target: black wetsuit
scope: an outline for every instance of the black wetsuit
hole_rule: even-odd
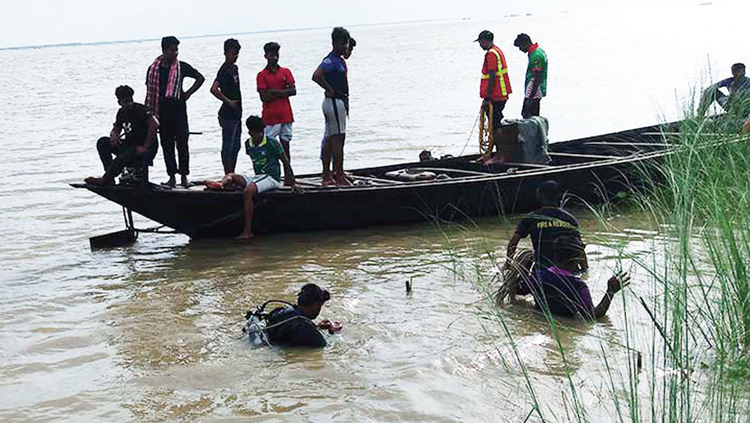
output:
[[[295,306],[287,306],[274,309],[270,314],[267,320],[266,330],[265,330],[269,343],[274,346],[295,347],[325,347],[327,344],[325,337],[311,320],[303,315],[300,309]]]

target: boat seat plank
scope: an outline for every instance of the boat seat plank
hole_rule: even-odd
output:
[[[633,142],[617,142],[595,141],[584,142],[587,145],[598,145],[621,146],[641,146],[662,147],[667,147],[670,145],[665,143]]]
[[[511,167],[528,167],[542,169],[552,168],[556,166],[553,166],[540,164],[524,163],[519,163],[507,162],[501,164],[504,165]]]
[[[494,175],[490,172],[483,172],[467,170],[459,169],[442,168],[428,167],[415,167],[408,170],[419,171],[426,171],[440,173],[440,172],[444,173],[446,172],[457,173],[461,173],[471,175],[481,175],[483,176]]]
[[[601,159],[620,159],[625,156],[620,156],[598,155],[589,154],[569,153],[559,153],[549,152],[548,154],[549,156],[570,157],[580,158]]]
[[[352,179],[357,180],[361,180],[390,185],[397,185],[405,183],[406,182],[384,179],[372,177],[368,177],[355,175],[353,175],[348,176]]]

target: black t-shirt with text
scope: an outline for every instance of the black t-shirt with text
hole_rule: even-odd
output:
[[[137,146],[145,145],[148,129],[148,123],[152,115],[146,106],[138,103],[133,103],[122,107],[118,111],[116,117],[115,128],[122,127],[124,134],[124,142],[126,145]]]
[[[580,239],[580,234],[578,230],[578,222],[571,214],[559,208],[553,207],[544,207],[533,212],[525,216],[518,224],[516,228],[516,233],[519,237],[524,238],[530,234],[535,254],[535,261],[545,267],[545,268],[554,264],[554,248],[553,244],[556,239],[561,236],[570,236]]]
[[[237,65],[228,65],[224,62],[217,73],[216,80],[222,93],[229,99],[238,101],[240,106],[238,109],[234,109],[223,103],[219,111],[219,116],[225,119],[240,120],[242,115],[240,83],[238,69]]]

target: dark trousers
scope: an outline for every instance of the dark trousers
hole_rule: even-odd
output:
[[[182,175],[189,175],[189,161],[188,136],[177,136],[160,134],[160,136],[166,167],[167,174],[171,177],[178,173]],[[175,154],[175,147],[177,151],[177,158]]]
[[[533,116],[540,116],[540,103],[541,99],[533,99],[525,98],[523,103],[522,112],[522,117],[525,119],[529,118]]]
[[[494,131],[500,128],[502,119],[504,118],[503,111],[507,101],[492,101],[493,109],[493,116],[492,118]]]
[[[143,168],[147,170],[157,152],[158,148],[156,143],[152,144],[151,151],[145,156],[139,156],[136,152],[134,146],[118,144],[113,148],[110,144],[110,137],[101,137],[97,142],[97,150],[105,171],[104,178],[113,179],[122,173],[123,169],[130,166]]]
[[[184,102],[174,102],[176,103],[166,104],[160,110],[160,115],[159,119],[160,123],[160,139],[163,151],[166,167],[167,174],[171,177],[178,173],[185,175],[189,175],[189,152],[188,145],[189,131],[186,110]],[[176,147],[179,163],[179,167],[175,155],[175,149]]]

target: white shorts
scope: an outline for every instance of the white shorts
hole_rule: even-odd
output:
[[[279,140],[288,142],[292,140],[292,123],[278,123],[280,124],[267,125],[264,132],[266,137],[278,138]]]
[[[257,191],[258,194],[263,192],[275,190],[279,188],[282,184],[271,176],[263,174],[252,176],[243,175],[246,181],[246,186],[252,183],[256,185]]]
[[[342,135],[346,133],[346,123],[347,115],[344,101],[341,99],[325,98],[322,107],[323,112],[325,119],[325,136]]]

